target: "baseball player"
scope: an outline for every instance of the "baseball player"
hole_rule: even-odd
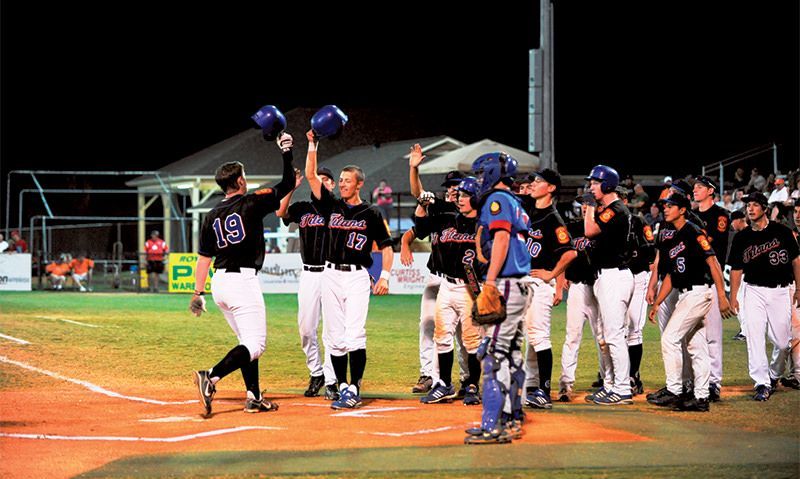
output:
[[[476,234],[476,253],[479,260],[487,266],[482,289],[475,302],[472,319],[483,321],[484,337],[476,354],[483,367],[482,418],[480,427],[467,429],[466,444],[509,443],[513,436],[521,437],[521,424],[524,418],[521,406],[521,391],[525,380],[521,354],[522,326],[528,289],[521,281],[529,272],[530,258],[522,236],[529,226],[528,218],[510,187],[517,169],[517,161],[504,153],[496,152],[483,155],[473,163],[473,170],[479,179],[480,191],[478,230]]]
[[[149,282],[148,285],[151,292],[159,293],[159,279],[164,270],[164,262],[165,254],[169,252],[169,248],[165,241],[159,237],[160,233],[157,229],[150,232],[150,238],[145,242],[146,258],[147,264],[146,268]]]
[[[666,221],[670,222],[676,231],[672,247],[663,260],[669,263],[669,270],[662,283],[649,317],[654,322],[660,304],[674,288],[678,291],[679,298],[671,317],[667,321],[661,338],[662,352],[667,380],[667,393],[648,401],[659,406],[672,406],[679,410],[690,411],[709,411],[709,389],[710,363],[705,326],[707,322],[708,309],[712,307],[713,297],[709,284],[713,282],[718,294],[718,306],[722,316],[727,317],[732,313],[725,294],[721,268],[708,238],[700,227],[686,220],[686,214],[692,208],[689,199],[681,194],[674,194],[662,201]],[[694,397],[682,397],[683,342],[686,342],[694,373]]]
[[[631,231],[630,212],[619,198],[615,188],[619,185],[619,175],[613,168],[603,165],[595,166],[586,179],[590,182],[590,192],[583,197],[587,207],[584,223],[586,237],[595,240],[591,253],[591,259],[598,276],[592,289],[597,297],[599,314],[602,319],[602,327],[598,334],[606,342],[603,351],[605,369],[602,389],[594,394],[592,400],[595,404],[604,405],[632,404],[630,377],[630,362],[626,341],[625,320],[634,288],[633,275],[627,265],[630,259],[629,246]],[[605,208],[597,213],[597,202]]]
[[[78,256],[70,262],[70,267],[72,271],[72,278],[75,285],[78,286],[80,292],[85,292],[91,288],[91,282],[94,265],[94,260],[87,258],[85,253],[81,252]],[[85,286],[83,282],[87,283]]]
[[[553,204],[553,197],[561,187],[561,176],[551,169],[544,169],[530,175],[529,195],[535,202],[532,209],[526,211],[531,221],[527,234],[526,248],[530,258],[530,276],[526,279],[529,290],[529,305],[525,313],[525,328],[527,344],[525,367],[526,381],[526,392],[525,405],[533,408],[544,409],[552,409],[551,392],[551,383],[553,356],[550,337],[552,308],[560,302],[561,295],[557,293],[556,279],[577,256],[566,226],[563,220]]]
[[[694,200],[699,204],[698,208],[693,210],[702,222],[698,225],[705,231],[723,269],[727,256],[730,216],[728,210],[719,206],[714,203],[714,193],[719,190],[716,184],[709,176],[697,176],[693,189]],[[716,290],[712,288],[713,302],[706,319],[706,336],[709,343],[709,352],[711,363],[711,369],[709,383],[711,400],[716,401],[720,400],[723,370],[722,363],[722,321],[717,304]]]
[[[453,363],[454,336],[461,335],[468,356],[468,377],[462,381],[465,386],[464,405],[480,405],[478,382],[480,378],[480,363],[477,358],[476,352],[482,338],[480,329],[473,322],[471,317],[473,301],[472,294],[468,286],[465,265],[475,268],[475,235],[478,211],[474,208],[471,199],[478,194],[477,180],[470,176],[459,183],[458,214],[447,213],[429,216],[421,205],[416,209],[415,220],[416,235],[420,237],[435,236],[438,254],[450,260],[443,263],[442,278],[436,301],[434,338],[438,355],[438,377],[431,390],[420,402],[428,404],[450,401],[458,396],[451,380]]]
[[[249,194],[243,166],[238,162],[225,163],[218,168],[215,175],[216,182],[225,193],[225,198],[209,212],[203,222],[195,276],[196,282],[194,294],[190,302],[190,309],[198,318],[205,310],[204,288],[213,257],[215,271],[211,283],[212,296],[240,343],[229,351],[226,356],[210,369],[195,371],[193,377],[206,418],[211,415],[216,382],[240,368],[247,392],[244,412],[253,413],[277,410],[278,405],[263,398],[259,385],[258,361],[266,346],[266,314],[264,301],[257,274],[262,267],[265,251],[263,236],[263,217],[279,208],[281,199],[295,187],[295,176],[292,164],[292,137],[286,132],[276,139],[283,155],[283,173],[281,181],[273,188],[263,188]]]
[[[309,385],[304,394],[305,398],[317,396],[321,386],[326,385],[325,398],[329,400],[338,400],[338,387],[329,354],[325,354],[324,363],[317,335],[317,331],[322,312],[321,299],[321,283],[325,262],[324,254],[326,250],[327,224],[328,218],[323,215],[320,206],[311,201],[301,201],[288,205],[292,196],[291,192],[281,200],[281,206],[276,214],[287,225],[293,222],[298,223],[303,267],[299,282],[297,297],[298,303],[298,325],[301,345],[306,357],[306,364],[310,373]],[[328,168],[320,167],[317,171],[324,187],[331,192],[336,188],[332,173]],[[302,174],[297,176],[295,189],[301,184]]]
[[[650,226],[645,224],[642,218],[633,214],[630,218],[636,246],[633,250],[631,259],[628,265],[634,277],[634,289],[626,316],[628,353],[630,360],[630,379],[632,396],[644,393],[643,383],[640,376],[640,367],[643,354],[643,329],[647,319],[647,308],[646,295],[651,273],[654,267],[653,262],[655,255],[654,235]],[[617,192],[627,207],[630,191],[623,187],[618,187]]]
[[[412,388],[412,393],[426,393],[431,390],[436,374],[434,335],[436,300],[442,277],[444,259],[432,240],[432,249],[427,266],[430,273],[422,295],[420,307],[419,339],[420,377]],[[409,177],[411,193],[432,217],[441,213],[457,213],[457,187],[463,177],[462,172],[455,170],[446,174],[442,187],[447,188],[443,198],[436,198],[433,193],[425,191],[419,175],[418,167],[425,158],[421,145],[416,144],[411,147],[409,157]],[[415,231],[412,227],[401,238],[401,263],[410,267],[412,260],[410,245],[417,236]],[[466,361],[463,354],[458,355],[462,373],[466,370]],[[463,348],[459,347],[460,353],[464,352]],[[462,385],[466,377],[462,376]]]
[[[790,366],[787,372],[787,376],[783,377],[780,381],[783,386],[794,389],[800,389],[800,305],[795,304],[793,308],[792,313],[792,338],[790,344]],[[796,229],[793,231],[796,241],[800,235],[800,199],[795,199],[793,209],[793,221]],[[781,354],[777,348],[773,348],[773,360],[777,359],[775,354]],[[793,284],[792,289],[793,297],[797,288]]]
[[[729,243],[730,243],[735,234],[747,227],[747,222],[745,213],[741,210],[736,210],[731,213],[731,233]],[[740,329],[738,333],[731,338],[734,340],[741,341],[745,341],[746,339],[743,333],[743,317],[741,309],[736,316],[740,325]],[[740,288],[737,299],[740,304],[742,303],[742,297],[743,289]]]
[[[339,178],[340,199],[335,199],[322,183],[317,171],[317,140],[312,130],[307,133],[309,143],[305,171],[313,197],[328,217],[328,237],[325,269],[322,274],[322,306],[325,319],[323,330],[323,341],[330,356],[341,397],[330,405],[334,409],[350,409],[361,407],[361,383],[366,364],[366,322],[371,291],[378,296],[388,294],[388,282],[393,260],[392,239],[379,209],[361,200],[360,191],[364,184],[364,173],[358,166],[350,165],[343,168]],[[377,243],[382,255],[382,271],[375,285],[371,288],[372,279],[367,271],[373,262],[371,252],[373,242]],[[347,380],[348,362],[350,367],[350,381]]]
[[[790,346],[792,310],[794,304],[800,304],[800,291],[796,288],[800,280],[800,261],[798,244],[789,228],[777,222],[769,221],[765,215],[768,205],[766,197],[760,191],[744,197],[750,226],[734,236],[729,259],[731,267],[731,291],[733,310],[738,311],[740,306],[737,296],[740,286],[744,290],[741,305],[745,319],[743,325],[747,344],[749,373],[755,384],[754,399],[758,401],[768,400],[783,373]],[[765,334],[779,352],[772,359],[771,364],[767,361],[764,338]],[[793,282],[795,287],[794,295],[791,289]]]

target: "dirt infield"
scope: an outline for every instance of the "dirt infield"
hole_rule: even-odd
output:
[[[286,396],[273,397],[280,405],[279,412],[248,414],[242,412],[244,399],[241,393],[222,389],[215,399],[213,416],[205,420],[199,414],[199,404],[150,404],[118,398],[112,398],[76,387],[69,391],[60,392],[57,399],[31,390],[2,392],[2,425],[0,473],[3,477],[72,477],[126,456],[211,451],[279,451],[440,446],[462,444],[465,429],[479,420],[480,407],[464,407],[460,402],[425,406],[414,400],[365,399],[364,407],[344,412],[331,410],[329,402],[321,398]],[[538,414],[533,420],[536,428],[545,428],[551,432],[544,436],[527,435],[515,443],[557,444],[603,442],[631,442],[648,440],[642,436],[597,425],[580,418]],[[185,396],[178,398],[168,396],[169,391],[137,390],[134,395],[168,402],[192,399]]]

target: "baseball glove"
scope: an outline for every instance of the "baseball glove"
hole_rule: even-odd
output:
[[[483,288],[473,304],[472,317],[474,322],[481,325],[488,325],[501,323],[506,317],[506,309],[505,298],[503,298],[496,286],[492,284],[486,284]]]

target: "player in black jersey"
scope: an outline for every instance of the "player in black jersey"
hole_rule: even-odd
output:
[[[325,399],[338,400],[338,386],[328,353],[323,360],[317,335],[317,331],[321,315],[321,282],[325,261],[327,230],[327,219],[319,206],[311,201],[301,201],[293,203],[289,206],[292,197],[291,193],[281,200],[281,207],[276,214],[283,219],[284,224],[298,223],[303,267],[300,277],[297,296],[298,304],[298,325],[302,348],[306,357],[306,363],[310,373],[309,386],[303,394],[307,397],[317,396],[321,387],[325,384]],[[336,185],[332,173],[328,168],[320,167],[317,171],[324,187],[332,192]],[[303,175],[299,172],[295,188],[301,184]]]
[[[710,178],[706,176],[698,176],[693,188],[694,199],[700,206],[693,211],[701,221],[699,225],[707,234],[723,271],[727,257],[730,216],[728,211],[714,203],[714,194],[718,189],[716,183]],[[718,311],[716,294],[706,320],[706,334],[708,343],[711,366],[709,385],[711,401],[719,401],[721,394],[723,368],[722,361],[723,354],[722,347],[722,319]],[[716,291],[712,289],[712,294]]]
[[[222,360],[210,369],[194,372],[194,381],[197,386],[205,415],[209,417],[216,383],[235,370],[241,369],[247,392],[244,412],[276,411],[278,405],[263,398],[259,385],[258,359],[264,351],[266,343],[266,310],[257,274],[262,267],[265,251],[263,232],[263,217],[279,208],[281,199],[294,188],[295,178],[292,162],[292,137],[285,133],[276,140],[283,153],[283,173],[281,181],[274,188],[262,188],[249,195],[243,165],[238,162],[225,163],[216,170],[215,181],[225,193],[225,198],[206,215],[203,224],[195,276],[196,282],[195,291],[190,304],[190,310],[199,317],[205,309],[204,288],[213,257],[215,272],[210,283],[214,300],[237,337],[239,344],[228,352]]]
[[[562,298],[563,278],[562,274],[577,254],[573,248],[569,234],[563,220],[553,204],[553,197],[558,191],[561,185],[561,176],[552,169],[545,169],[531,174],[528,190],[533,203],[528,203],[530,209],[526,211],[530,219],[530,225],[527,232],[526,247],[530,257],[530,276],[525,280],[529,289],[529,305],[525,313],[524,322],[527,349],[524,369],[526,377],[525,382],[525,406],[546,410],[552,408],[551,389],[552,364],[553,360],[551,339],[551,315],[553,306],[558,304]]]
[[[475,260],[475,237],[478,213],[469,199],[477,195],[477,179],[468,176],[459,185],[458,214],[444,213],[430,216],[420,204],[415,213],[415,227],[418,236],[422,238],[429,236],[435,237],[437,254],[449,260],[442,262],[442,281],[437,293],[435,317],[434,340],[437,350],[439,371],[432,390],[420,401],[427,404],[449,401],[457,397],[456,391],[451,382],[455,337],[460,335],[464,349],[468,355],[468,375],[461,381],[465,390],[464,405],[480,405],[479,384],[481,366],[476,354],[483,332],[471,319],[473,299],[466,278],[465,264],[480,270],[481,264]]]
[[[649,316],[653,321],[658,311],[658,306],[674,288],[678,291],[679,298],[672,316],[667,321],[661,340],[667,383],[667,392],[647,401],[659,406],[673,406],[680,410],[695,411],[709,411],[709,372],[710,366],[707,341],[705,337],[705,319],[712,304],[713,295],[709,288],[716,288],[719,299],[719,309],[722,316],[727,317],[731,315],[731,309],[725,294],[721,267],[706,235],[698,226],[686,220],[686,215],[691,206],[688,198],[680,194],[674,194],[663,201],[665,220],[671,223],[676,230],[672,246],[662,260],[669,263],[669,272],[665,277]],[[682,380],[683,343],[687,344],[694,374],[694,397],[681,397],[683,390]]]
[[[432,241],[430,254],[427,266],[430,273],[421,297],[419,325],[419,343],[420,375],[416,383],[412,388],[412,393],[427,393],[432,387],[436,373],[434,334],[436,299],[442,279],[443,259]],[[418,203],[426,209],[426,213],[432,216],[444,213],[458,213],[456,200],[457,193],[456,189],[464,175],[456,170],[447,173],[441,186],[446,188],[444,194],[438,197],[433,193],[425,190],[419,175],[418,167],[425,158],[421,145],[415,144],[410,148],[409,159],[409,177],[411,194],[418,199]],[[410,245],[417,236],[413,226],[401,237],[401,265],[410,266],[413,261]],[[462,385],[465,378],[466,359],[459,335],[459,362],[462,373]],[[462,397],[465,392],[463,386],[457,395]]]
[[[379,209],[361,200],[360,191],[364,184],[364,177],[362,169],[353,165],[346,166],[340,174],[339,181],[340,199],[336,199],[323,185],[317,173],[317,146],[313,131],[308,131],[309,146],[305,171],[312,193],[312,199],[317,202],[324,213],[329,219],[325,270],[322,279],[322,306],[325,319],[323,337],[326,350],[330,352],[332,363],[339,387],[340,398],[331,404],[333,409],[356,408],[361,406],[360,387],[366,363],[366,326],[372,280],[367,270],[373,263],[371,254],[373,241],[382,252],[382,271],[371,291],[377,295],[387,294],[393,260],[392,241],[388,228]],[[348,361],[350,366],[350,381],[347,380]]]
[[[731,266],[731,296],[734,310],[743,309],[745,319],[743,325],[747,343],[749,373],[755,384],[754,400],[767,401],[774,390],[785,366],[791,338],[792,307],[800,304],[800,290],[796,289],[800,281],[800,252],[797,241],[789,228],[777,222],[770,221],[765,214],[768,206],[767,198],[759,192],[746,196],[743,200],[747,205],[747,214],[751,225],[734,236],[729,259]],[[778,352],[768,363],[765,347],[765,333]],[[742,304],[738,302],[737,296],[740,286],[744,288]],[[792,284],[795,288],[792,298]]]

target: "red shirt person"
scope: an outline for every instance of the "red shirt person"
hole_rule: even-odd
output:
[[[147,270],[149,281],[149,289],[154,292],[158,292],[159,275],[163,273],[164,267],[163,259],[165,255],[169,250],[167,243],[159,237],[159,231],[153,230],[150,235],[150,239],[145,242],[145,248],[147,264]]]
[[[11,238],[14,242],[14,247],[17,253],[28,253],[28,246],[26,241],[22,238],[17,230],[15,230],[10,233]]]

